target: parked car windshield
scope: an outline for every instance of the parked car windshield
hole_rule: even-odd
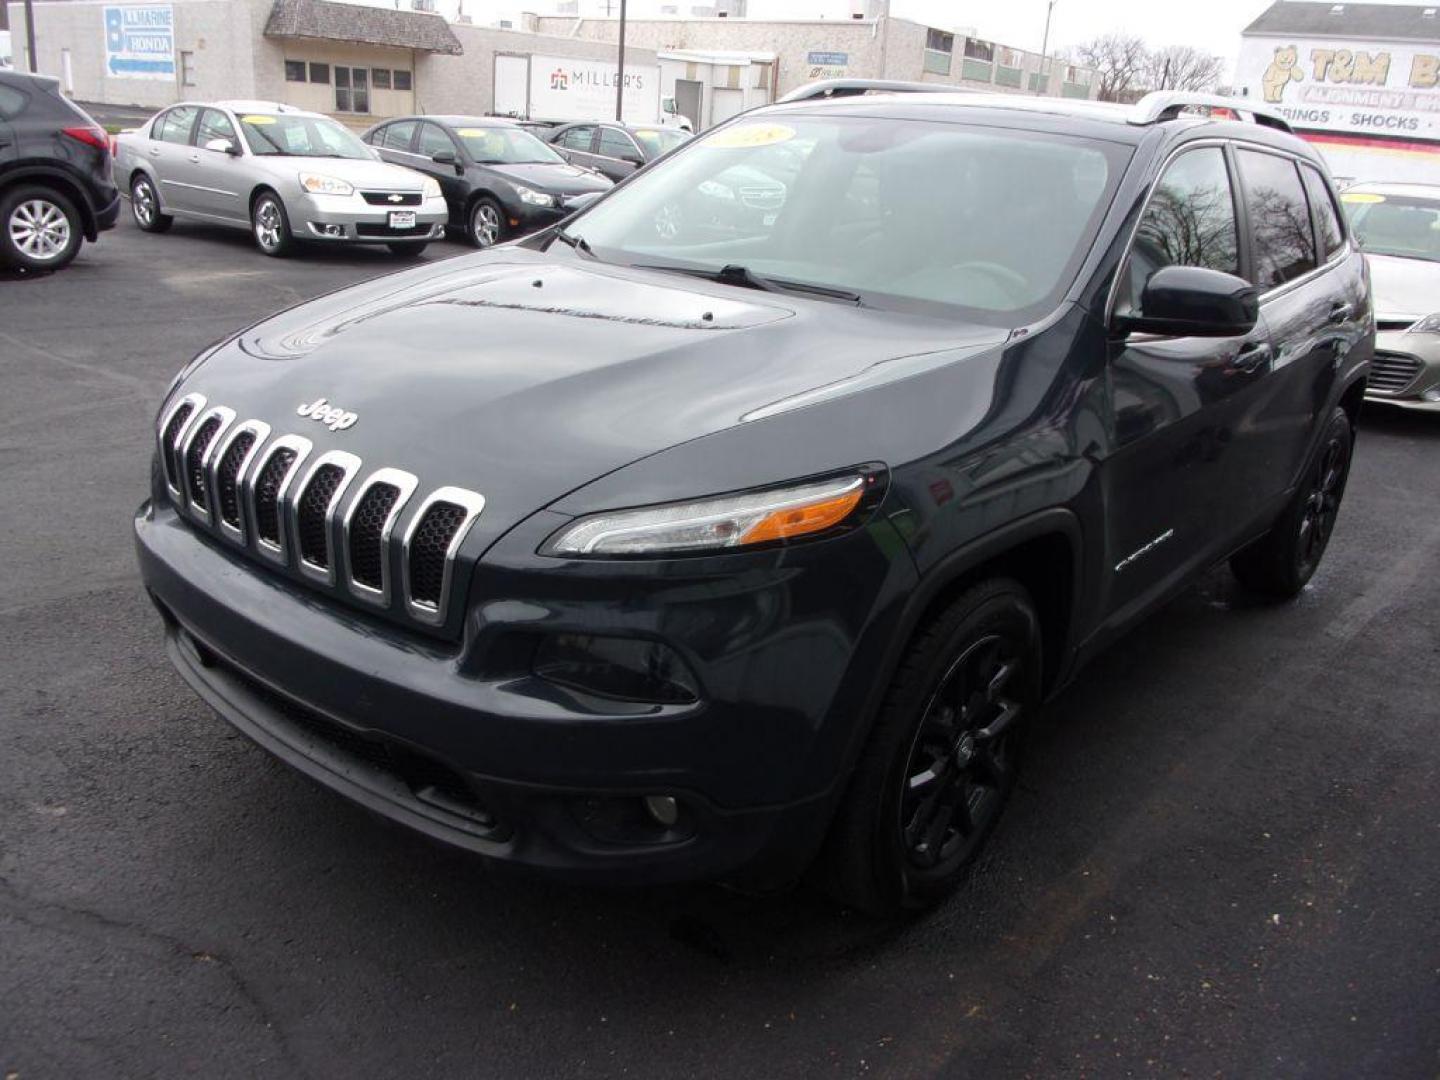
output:
[[[1131,152],[1123,145],[1041,133],[889,118],[787,115],[741,121],[704,135],[626,184],[575,221],[571,229],[599,259],[738,279],[737,268],[782,288],[802,283],[850,295],[871,306],[955,314],[998,325],[1019,326],[1053,307],[1076,271]]]
[[[372,158],[371,152],[357,136],[335,121],[320,117],[277,114],[245,113],[238,116],[244,137],[252,153],[262,156],[299,156],[362,159]]]
[[[640,145],[647,158],[652,160],[668,152],[688,140],[691,136],[687,132],[671,129],[638,129],[631,132]]]
[[[1341,196],[1355,238],[1366,253],[1440,262],[1440,200],[1350,191]]]
[[[480,164],[529,164],[533,163],[562,164],[566,161],[557,152],[523,129],[506,127],[458,127],[455,132],[463,142],[468,153]]]

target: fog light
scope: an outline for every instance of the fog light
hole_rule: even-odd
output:
[[[1440,384],[1424,392],[1423,397],[1427,402],[1440,403]]]
[[[691,704],[699,700],[698,684],[685,663],[673,650],[661,643],[634,639],[574,634],[556,634],[546,638],[539,644],[532,662],[533,672],[544,679],[601,697],[653,704]]]
[[[679,819],[679,809],[677,801],[673,797],[660,795],[649,795],[644,798],[644,803],[647,813],[659,824],[668,828],[675,826]]]
[[[312,223],[312,228],[319,234],[326,237],[335,238],[343,238],[345,234],[343,225],[336,224]]]

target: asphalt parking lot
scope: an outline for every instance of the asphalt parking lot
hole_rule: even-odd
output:
[[[1318,576],[1296,604],[1272,608],[1247,601],[1218,570],[1093,666],[1037,724],[1027,775],[980,869],[948,904],[920,921],[889,927],[843,912],[809,892],[757,900],[706,887],[632,892],[589,892],[500,873],[386,825],[278,765],[209,712],[170,670],[134,569],[129,520],[146,487],[153,411],[172,373],[201,346],[284,305],[404,265],[382,251],[328,251],[269,261],[241,233],[178,224],[169,236],[142,235],[127,221],[53,277],[0,277],[0,491],[4,495],[0,655],[0,1077],[103,1076],[1011,1076],[1212,1075],[1436,1077],[1440,1063],[1440,416],[1368,410],[1336,536]],[[430,247],[426,260],[464,254],[448,242]]]

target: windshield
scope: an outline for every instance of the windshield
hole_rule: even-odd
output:
[[[1129,155],[1124,146],[1046,134],[887,118],[787,115],[781,120],[746,120],[706,134],[627,183],[574,222],[572,232],[600,259],[736,278],[737,268],[784,285],[801,283],[855,295],[866,305],[903,309],[958,309],[975,320],[1017,327],[1052,308],[1076,269]]]
[[[245,140],[252,153],[263,156],[287,156],[332,157],[351,159],[371,159],[373,155],[357,136],[337,122],[322,117],[247,113],[238,117]]]
[[[508,127],[460,127],[455,130],[470,155],[480,164],[528,164],[532,163],[563,164],[565,160],[556,152],[524,129]]]
[[[685,142],[690,136],[683,131],[673,130],[638,129],[631,132],[644,152],[647,160],[653,160]]]
[[[1440,200],[1349,191],[1341,196],[1354,237],[1367,253],[1440,262]]]

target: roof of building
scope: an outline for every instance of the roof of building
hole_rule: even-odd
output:
[[[308,38],[402,48],[451,55],[463,54],[462,45],[443,18],[436,14],[398,10],[322,0],[275,0],[264,31],[269,37]]]
[[[1291,34],[1304,37],[1342,36],[1375,39],[1408,39],[1440,41],[1440,2],[1412,5],[1337,2],[1303,2],[1299,0],[1277,0],[1245,29],[1245,34]]]

